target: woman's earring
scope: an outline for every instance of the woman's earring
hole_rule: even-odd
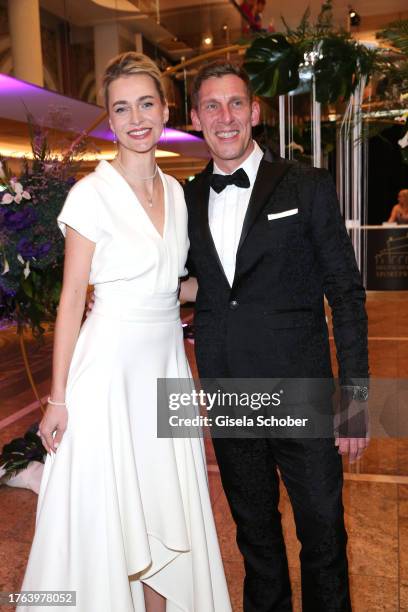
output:
[[[116,145],[117,142],[117,139],[115,130],[113,128],[111,123],[109,121],[109,126],[111,131],[113,135],[113,141]]]

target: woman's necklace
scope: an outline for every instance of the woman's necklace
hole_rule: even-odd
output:
[[[116,157],[116,160],[123,173],[127,179],[131,182],[135,178],[139,180],[145,181],[152,180],[152,189],[151,194],[146,196],[147,201],[150,208],[154,207],[153,206],[154,180],[157,174],[158,170],[158,166],[156,163],[154,174],[148,177],[131,177],[123,166],[118,157]]]

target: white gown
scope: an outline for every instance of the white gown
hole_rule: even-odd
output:
[[[177,296],[178,278],[183,275],[188,248],[186,209],[182,189],[175,179],[160,172],[165,194],[165,221],[163,239],[159,234],[128,184],[108,162],[102,160],[93,173],[80,180],[71,190],[58,220],[62,231],[68,225],[96,243],[89,281],[95,286],[96,302],[92,313],[82,327],[70,368],[67,389],[68,426],[56,455],[47,455],[38,502],[35,534],[21,590],[76,590],[77,612],[145,612],[142,581],[167,598],[167,612],[227,612],[231,610],[210,502],[202,440],[197,438],[159,439],[156,435],[156,378],[187,378],[191,376],[185,354]],[[20,605],[17,612],[32,612],[46,608]],[[50,606],[46,610],[59,611],[61,606]]]

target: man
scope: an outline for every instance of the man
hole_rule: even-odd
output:
[[[248,78],[243,70],[231,63],[215,62],[202,68],[197,75],[192,92],[192,118],[194,129],[202,131],[214,161],[185,188],[189,215],[190,271],[198,280],[195,322],[195,346],[199,375],[203,378],[332,378],[327,325],[324,312],[324,294],[332,309],[340,379],[355,399],[365,399],[366,388],[355,386],[356,379],[368,379],[368,368],[365,296],[351,245],[340,214],[333,184],[328,172],[275,158],[270,151],[262,152],[250,135],[259,118],[259,104],[252,98]],[[278,509],[279,495],[278,469],[285,484],[293,507],[298,537],[302,545],[301,558],[303,612],[346,612],[351,611],[342,500],[342,466],[340,454],[349,453],[352,460],[360,457],[367,443],[365,439],[339,439],[319,439],[213,439],[222,481],[237,528],[237,541],[245,562],[244,612],[286,612],[292,609],[288,568]]]

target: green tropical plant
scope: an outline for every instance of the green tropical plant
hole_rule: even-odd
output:
[[[403,20],[398,20],[391,23],[383,30],[377,34],[377,38],[389,41],[395,47],[404,55],[408,58],[408,18]]]
[[[293,29],[288,25],[284,17],[280,17],[286,29],[286,35],[292,42],[301,42],[311,38],[316,39],[320,39],[333,29],[332,0],[328,0],[323,3],[315,24],[310,24],[310,18],[311,14],[310,7],[307,7],[297,28]]]
[[[0,455],[0,484],[6,484],[8,480],[26,468],[33,461],[44,463],[46,455],[46,450],[42,444],[40,437],[38,435],[38,424],[34,423],[22,437],[13,439],[8,443],[4,445]]]
[[[395,86],[399,90],[399,94],[408,92],[408,19],[395,21],[391,23],[383,30],[376,35],[378,39],[389,42],[396,50],[399,56],[388,62],[384,63],[383,70],[383,77],[387,79],[388,90]]]
[[[323,103],[335,103],[338,99],[348,100],[353,93],[358,83],[362,77],[370,75],[374,70],[376,54],[362,46],[351,41],[345,36],[330,34],[322,40],[319,50],[319,57],[314,64],[314,72],[316,80],[316,90],[317,100]]]
[[[344,31],[334,29],[332,22],[332,4],[329,0],[322,5],[316,24],[310,25],[310,9],[306,10],[297,29],[292,29],[284,22],[286,33],[263,35],[254,40],[246,52],[244,64],[256,93],[267,98],[291,92],[297,88],[300,79],[308,79],[309,85],[314,74],[317,100],[322,103],[333,103],[340,99],[346,101],[350,98],[361,78],[371,74],[376,66],[377,53],[368,49],[351,38],[350,34]]]
[[[283,94],[295,89],[298,85],[299,81],[299,65],[301,58],[299,50],[287,40],[283,34],[275,34],[268,36],[263,36],[255,39],[251,46],[247,51],[245,57],[245,67],[251,79],[254,91],[266,97],[272,97]]]

